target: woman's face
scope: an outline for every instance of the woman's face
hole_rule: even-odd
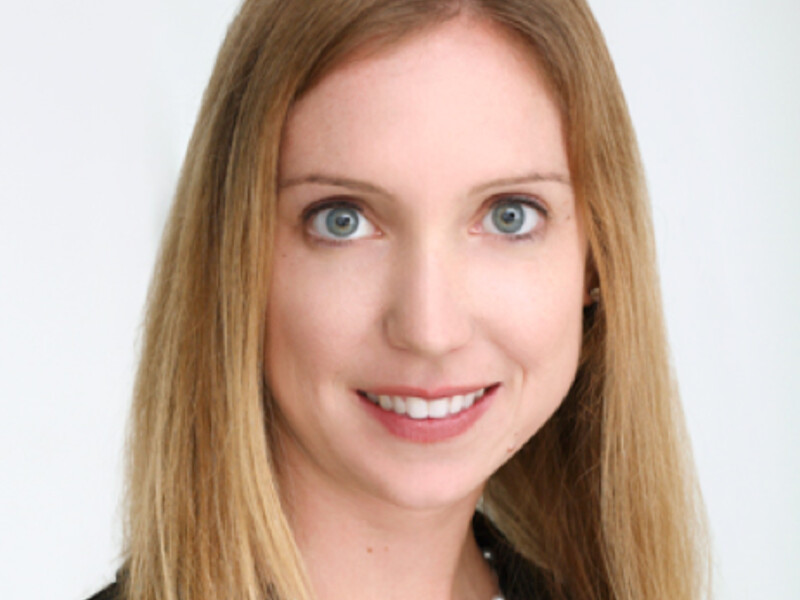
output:
[[[282,416],[282,440],[290,465],[313,481],[409,507],[433,507],[475,497],[488,477],[543,425],[562,401],[574,377],[581,343],[586,242],[572,192],[559,112],[529,52],[486,23],[457,18],[378,54],[354,59],[327,76],[296,104],[288,119],[282,150],[274,268],[267,317],[266,372]]]

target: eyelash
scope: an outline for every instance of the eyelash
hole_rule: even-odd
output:
[[[354,240],[338,240],[317,236],[309,232],[309,226],[316,215],[326,209],[341,208],[347,208],[357,211],[362,218],[366,218],[362,206],[357,202],[345,197],[329,197],[312,203],[302,211],[300,218],[304,231],[315,243],[331,246],[345,246]],[[542,219],[546,221],[549,215],[547,210],[541,202],[526,194],[503,194],[491,198],[485,203],[485,207],[482,211],[481,222],[489,212],[502,203],[513,202],[527,206],[536,211]],[[488,234],[510,242],[529,240],[537,236],[540,232],[538,227],[523,234]]]

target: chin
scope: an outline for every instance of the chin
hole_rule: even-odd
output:
[[[449,509],[462,504],[474,507],[480,497],[486,482],[496,469],[482,462],[480,464],[465,462],[457,465],[452,461],[431,461],[381,465],[376,473],[373,467],[361,475],[363,488],[369,489],[370,493],[378,499],[400,508],[419,511]]]

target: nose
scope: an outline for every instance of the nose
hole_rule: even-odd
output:
[[[392,280],[388,288],[389,298],[383,320],[385,336],[391,346],[427,358],[438,358],[453,352],[466,345],[473,336],[474,323],[468,307],[470,290],[465,289],[465,279],[463,275],[467,267],[463,256],[441,245],[420,245],[402,252],[393,263]]]

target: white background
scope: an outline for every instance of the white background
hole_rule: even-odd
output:
[[[0,599],[82,599],[111,578],[118,563],[123,435],[146,288],[163,222],[185,148],[214,57],[237,3],[231,0],[142,0],[138,2],[41,0],[37,2],[3,2],[0,11]],[[652,195],[670,338],[714,535],[717,599],[800,599],[800,442],[800,245],[796,240],[800,215],[800,4],[794,0],[681,0],[667,1],[595,0],[592,4],[614,56],[638,132]]]

